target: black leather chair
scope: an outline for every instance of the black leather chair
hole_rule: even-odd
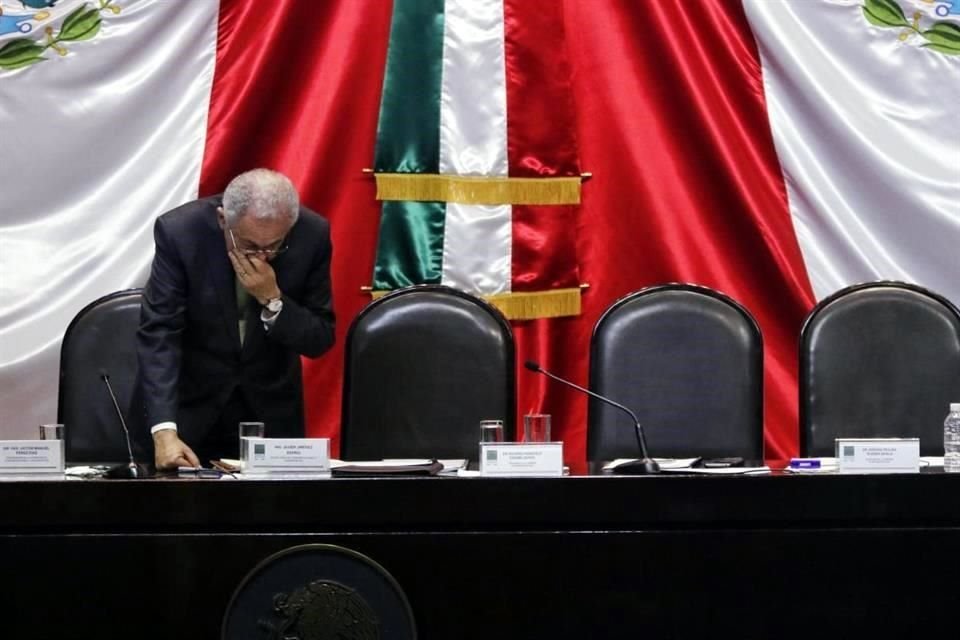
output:
[[[709,288],[687,284],[672,284],[644,289],[614,302],[598,320],[591,339],[590,389],[632,408],[644,427],[650,456],[671,458],[739,456],[752,461],[763,458],[763,348],[761,331],[750,313],[734,300]],[[622,412],[591,398],[588,410],[588,459],[597,461],[640,456],[632,421]]]
[[[107,295],[89,304],[76,315],[66,330],[61,346],[58,409],[58,421],[64,425],[67,462],[118,462],[128,460],[128,455],[123,430],[102,375],[108,375],[119,405],[132,430],[142,426],[142,412],[133,408],[137,403],[135,397],[137,366],[135,335],[138,327],[142,289],[131,289]],[[139,450],[134,453],[139,461],[144,459],[144,452]]]
[[[960,312],[946,298],[916,285],[885,281],[850,286],[821,301],[808,316],[801,330],[799,388],[801,454],[807,456],[834,456],[836,437],[920,437],[921,455],[940,456],[943,452],[943,422],[951,402],[960,402]]]
[[[436,457],[477,459],[480,421],[484,419],[503,419],[506,438],[513,439],[515,402],[513,337],[508,322],[493,306],[466,293],[438,285],[422,285],[395,291],[369,304],[353,321],[346,338],[340,457],[347,460]]]
[[[283,640],[287,638],[341,638],[345,640],[411,640],[417,637],[414,618],[405,594],[397,582],[383,567],[364,555],[343,547],[326,544],[307,544],[286,549],[267,558],[245,577],[231,599],[224,616],[221,634],[222,640]]]

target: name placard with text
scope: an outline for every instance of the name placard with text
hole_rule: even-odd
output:
[[[547,443],[480,443],[480,476],[529,477],[558,477],[563,475],[563,442],[551,442]]]
[[[292,472],[324,474],[330,472],[329,438],[245,438],[243,444],[247,458],[243,462],[243,473],[253,473]]]
[[[835,442],[837,459],[840,473],[917,473],[920,467],[920,444],[918,438],[838,438]]]
[[[63,440],[0,440],[0,474],[63,474],[65,465]]]

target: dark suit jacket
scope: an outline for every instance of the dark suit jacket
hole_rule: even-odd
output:
[[[268,333],[259,318],[261,309],[254,298],[246,310],[246,335],[241,349],[234,273],[227,254],[223,231],[218,227],[216,209],[222,203],[219,195],[185,204],[157,218],[154,230],[156,251],[149,279],[145,288],[137,344],[146,427],[141,430],[141,445],[150,450],[149,426],[166,421],[177,421],[180,436],[188,445],[203,441],[233,392],[238,389],[266,426],[269,437],[303,437],[303,418],[300,355],[315,357],[326,351],[335,341],[329,270],[331,251],[328,221],[303,206],[287,240],[289,249],[271,261],[283,298],[283,308]]]

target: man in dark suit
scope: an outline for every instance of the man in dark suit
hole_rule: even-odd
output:
[[[265,421],[267,437],[300,437],[304,436],[300,356],[317,357],[329,349],[335,339],[330,277],[331,244],[327,220],[299,204],[297,192],[287,177],[266,169],[256,169],[233,178],[223,194],[188,203],[157,218],[154,230],[156,251],[143,299],[137,344],[142,394],[157,467],[196,466],[212,458],[237,457],[239,420]]]

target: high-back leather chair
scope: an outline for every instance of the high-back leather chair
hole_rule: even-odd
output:
[[[643,424],[650,456],[670,458],[739,456],[753,461],[763,458],[763,349],[761,333],[752,315],[732,298],[705,287],[688,284],[671,284],[643,289],[614,302],[597,321],[591,340],[590,367],[590,389],[632,408]],[[623,412],[591,398],[588,409],[588,459],[597,461],[640,456],[632,422]]]
[[[413,614],[404,591],[389,572],[367,556],[343,547],[329,544],[307,544],[286,549],[271,556],[254,568],[239,585],[229,603],[223,619],[221,640],[249,640],[294,638],[378,638],[382,640],[414,640],[417,636]]]
[[[799,388],[801,454],[808,456],[834,456],[836,437],[919,437],[922,455],[938,456],[943,454],[943,422],[951,402],[960,402],[960,311],[944,297],[916,285],[885,281],[854,285],[841,290],[820,302],[809,314],[801,330]]]
[[[76,315],[66,330],[61,346],[58,409],[58,422],[63,423],[67,461],[72,462],[120,462],[129,459],[123,430],[103,377],[106,373],[116,395],[119,406],[132,430],[142,422],[141,411],[134,409],[137,367],[135,336],[139,323],[142,289],[131,289],[109,294],[89,304]]]
[[[511,328],[500,312],[484,301],[463,292],[439,285],[422,285],[395,291],[369,304],[353,321],[346,338],[341,434],[341,458],[351,460],[436,457],[477,459],[480,420],[503,419],[507,439],[513,438],[515,406],[514,367],[514,344]]]

